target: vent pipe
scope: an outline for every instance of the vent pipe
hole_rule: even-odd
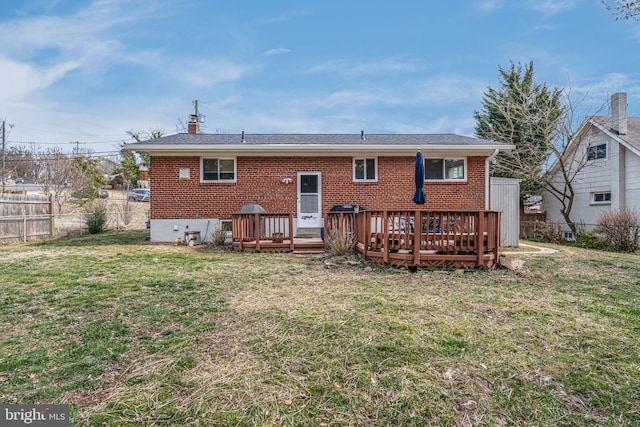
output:
[[[365,140],[364,130],[361,130],[361,140]]]

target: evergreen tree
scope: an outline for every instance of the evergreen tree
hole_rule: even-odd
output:
[[[515,145],[515,150],[500,152],[492,165],[491,174],[497,177],[517,178],[521,180],[521,192],[523,196],[539,192],[544,186],[542,176],[543,168],[551,153],[550,147],[556,135],[559,123],[563,115],[563,108],[560,98],[563,91],[557,88],[549,89],[546,84],[540,84],[534,81],[534,64],[530,62],[524,66],[511,62],[509,70],[499,66],[500,87],[496,89],[489,87],[483,96],[481,111],[473,113],[476,121],[475,133],[479,137]]]

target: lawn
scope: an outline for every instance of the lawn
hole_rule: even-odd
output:
[[[285,254],[239,254],[208,247],[196,248],[148,243],[145,230],[0,247],[0,403],[63,403],[72,405],[71,425],[339,426],[476,426],[632,426],[640,424],[640,256],[568,248],[551,255],[514,255],[527,261],[521,271],[417,271],[372,268],[360,262]]]

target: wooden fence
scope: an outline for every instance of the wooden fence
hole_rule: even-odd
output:
[[[525,239],[533,239],[542,237],[541,232],[545,230],[548,226],[547,221],[547,217],[546,212],[538,213],[528,213],[520,212],[520,238]]]
[[[52,216],[53,206],[51,197],[42,195],[26,194],[0,194],[0,242],[7,243],[40,239],[45,238],[49,238],[54,235],[54,220]]]

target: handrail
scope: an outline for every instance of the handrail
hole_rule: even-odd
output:
[[[377,252],[383,263],[388,263],[393,254],[408,254],[412,257],[409,264],[420,265],[423,259],[429,255],[474,256],[482,266],[486,255],[497,259],[500,241],[500,212],[494,211],[421,210],[369,210],[357,213],[340,213],[353,216],[353,231],[356,236],[358,247],[365,257],[370,252]],[[333,213],[330,213],[328,220],[331,225]]]
[[[278,239],[285,240],[289,240],[290,249],[293,250],[294,218],[292,213],[272,213],[261,212],[257,213],[246,213],[232,214],[232,241],[237,244],[241,250],[246,242],[255,242],[255,249],[259,251],[262,240],[274,240]]]

